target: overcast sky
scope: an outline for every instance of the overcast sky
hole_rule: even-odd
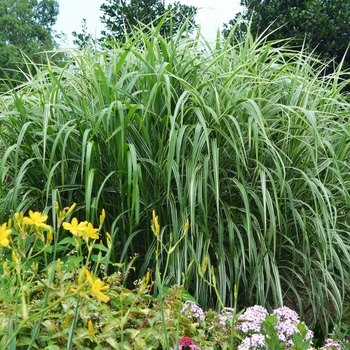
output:
[[[54,29],[58,31],[67,34],[68,43],[61,46],[72,46],[72,31],[81,32],[81,25],[83,17],[87,19],[88,31],[94,36],[98,36],[103,27],[99,19],[102,14],[99,9],[104,0],[58,0],[60,12],[57,22]],[[222,24],[234,18],[235,14],[240,11],[239,0],[180,0],[181,4],[192,5],[200,8],[196,17],[196,22],[201,25],[203,35],[209,40],[214,40],[217,28],[221,28]],[[166,0],[166,4],[173,1]]]

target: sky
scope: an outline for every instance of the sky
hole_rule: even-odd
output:
[[[99,18],[102,14],[99,9],[104,0],[58,0],[60,12],[54,29],[59,32],[64,32],[67,36],[67,43],[61,43],[61,47],[73,47],[73,38],[71,34],[74,31],[81,32],[81,25],[83,17],[87,19],[88,32],[97,37],[104,27],[100,22]],[[199,8],[196,18],[196,22],[201,26],[201,31],[207,40],[214,40],[217,29],[222,28],[222,24],[227,22],[235,16],[241,9],[239,4],[241,0],[179,0],[183,4],[195,6]],[[166,4],[173,1],[165,0]]]

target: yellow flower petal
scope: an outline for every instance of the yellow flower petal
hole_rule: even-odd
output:
[[[106,214],[104,209],[102,209],[102,212],[100,216],[100,226],[102,226],[105,220]]]
[[[78,223],[78,222],[77,218],[73,218],[71,221],[71,223],[64,222],[62,225],[64,228],[65,229],[69,231],[74,235],[83,236],[84,233],[86,229],[87,221],[85,221]]]
[[[8,238],[8,237],[11,233],[12,232],[11,229],[7,229],[7,225],[5,222],[0,228],[0,246],[8,247],[10,242]]]
[[[91,318],[88,323],[88,330],[91,336],[92,335],[94,334],[94,329],[93,324],[91,320]]]
[[[100,291],[104,290],[107,290],[109,287],[103,282],[98,278],[93,283],[91,290],[94,295],[101,301],[107,302],[111,299]]]
[[[88,238],[97,239],[99,238],[98,234],[95,233],[99,231],[99,229],[95,229],[91,223],[88,223],[88,224],[84,233],[84,236]]]
[[[26,224],[31,225],[36,227],[40,227],[46,229],[50,229],[50,226],[46,224],[45,223],[48,217],[48,215],[42,215],[42,213],[40,212],[33,212],[31,209],[29,212],[29,217],[24,217],[23,220]]]
[[[110,289],[109,288],[109,286],[105,285],[105,283],[98,278],[94,280],[92,274],[87,270],[84,272],[86,273],[87,279],[91,287],[91,292],[101,301],[102,301],[106,302],[110,300],[110,298],[102,293],[102,291]]]

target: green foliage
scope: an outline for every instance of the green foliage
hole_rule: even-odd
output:
[[[154,349],[169,348],[169,341],[173,346],[181,334],[191,335],[201,344],[219,345],[224,348],[231,335],[230,328],[224,329],[220,324],[220,316],[210,309],[207,313],[207,321],[202,320],[199,331],[195,319],[182,313],[183,302],[188,300],[186,290],[180,286],[163,289],[161,280],[153,281],[149,271],[143,279],[135,281],[133,291],[122,286],[128,269],[133,267],[124,268],[123,264],[119,264],[116,272],[106,275],[106,265],[112,246],[111,238],[107,232],[104,246],[101,231],[105,217],[102,211],[99,228],[94,230],[98,238],[93,237],[87,221],[74,223],[74,217],[69,224],[75,205],[60,211],[56,204],[53,211],[56,215],[55,226],[47,225],[48,215],[30,211],[28,216],[16,212],[10,222],[1,226],[0,235],[0,252],[3,258],[3,263],[0,268],[0,345],[3,350],[13,346],[19,349],[71,349],[115,349],[121,347],[125,349]],[[161,241],[162,250],[166,248],[168,257],[175,252],[179,241],[167,248]],[[164,298],[153,297],[152,292],[156,284]],[[71,236],[60,240],[62,228],[70,232]],[[7,240],[3,241],[3,234],[6,230]],[[61,259],[56,259],[55,255],[61,255]],[[94,276],[101,276],[105,282]],[[217,329],[213,335],[213,327]],[[187,234],[186,227],[183,236]],[[61,254],[64,246],[65,253]]]
[[[330,337],[337,340],[341,345],[343,350],[344,349],[350,348],[350,318],[349,314],[350,306],[349,301],[345,302],[346,307],[344,311],[342,319],[337,323],[339,324],[335,324],[333,329],[331,333],[330,332]]]
[[[348,39],[350,35],[350,30],[348,25],[350,18],[350,1],[338,0],[309,0],[305,1],[291,0],[241,0],[241,4],[244,8],[243,13],[238,13],[233,20],[224,25],[223,35],[227,36],[231,28],[237,24],[240,28],[236,32],[238,38],[247,34],[247,23],[251,21],[250,29],[252,34],[256,36],[263,34],[268,34],[270,40],[286,39],[290,39],[290,44],[299,47],[305,45],[310,51],[314,51],[319,54],[321,58],[328,60],[334,58],[339,64],[345,56],[345,61],[349,66],[350,60],[350,56],[346,54],[348,47]]]
[[[51,207],[53,200],[64,206],[77,201],[77,218],[96,223],[102,208],[106,208],[108,225],[114,244],[110,262],[127,264],[130,256],[135,257],[136,272],[130,271],[125,282],[130,289],[130,279],[142,278],[150,267],[154,269],[157,240],[149,227],[153,208],[158,213],[161,227],[159,238],[165,244],[178,241],[188,217],[190,230],[177,247],[182,254],[172,254],[168,261],[164,253],[158,255],[160,274],[167,268],[162,284],[183,285],[204,308],[220,308],[217,293],[227,307],[234,303],[234,284],[238,285],[238,307],[259,304],[271,309],[284,303],[299,311],[312,327],[318,322],[326,335],[328,324],[342,317],[344,300],[349,291],[349,192],[349,104],[342,90],[346,83],[340,71],[330,76],[324,75],[319,62],[304,52],[295,51],[285,46],[252,39],[249,33],[244,41],[232,46],[229,38],[225,41],[218,40],[213,46],[201,39],[199,32],[195,38],[183,29],[174,38],[162,38],[159,25],[151,35],[139,31],[124,43],[104,52],[70,52],[73,62],[62,69],[51,63],[17,92],[11,91],[1,97],[0,218],[5,222],[12,212]],[[215,267],[216,292],[212,289],[213,275],[207,275],[208,284],[196,272],[206,259]]]
[[[300,321],[297,326],[298,332],[294,332],[291,338],[292,346],[285,344],[288,342],[282,342],[279,337],[279,333],[277,325],[278,323],[277,314],[267,316],[262,325],[263,330],[264,328],[265,343],[267,344],[267,348],[271,350],[279,350],[292,348],[294,350],[309,350],[311,343],[311,339],[307,339],[308,328]]]
[[[55,0],[23,0],[19,1],[15,0],[3,0],[0,4],[0,71],[0,84],[4,84],[2,80],[9,78],[14,86],[20,81],[26,80],[22,72],[30,73],[33,69],[25,57],[37,64],[42,63],[42,56],[38,53],[52,49],[57,46],[54,39],[54,34],[52,27],[56,21],[58,13],[58,2]],[[11,83],[7,82],[5,84]]]
[[[81,49],[85,49],[89,47],[93,49],[93,45],[96,44],[96,40],[92,37],[92,35],[88,33],[88,31],[87,22],[85,18],[84,20],[83,18],[81,27],[82,31],[83,32],[79,33],[75,31],[72,32],[72,34],[75,38],[72,42],[80,48]]]
[[[165,290],[157,268],[154,281],[150,271],[141,279],[134,282],[134,288],[130,290],[124,286],[124,279],[130,266],[126,268],[118,263],[116,271],[107,275],[106,262],[109,258],[112,246],[111,237],[107,232],[103,240],[102,229],[105,218],[105,211],[101,215],[98,229],[86,221],[77,222],[74,216],[75,204],[61,211],[56,202],[52,209],[56,221],[53,226],[47,224],[48,215],[30,211],[28,216],[16,212],[9,222],[0,226],[0,250],[3,260],[0,270],[0,349],[119,349],[170,349],[184,341],[198,344],[203,349],[235,349],[243,340],[249,340],[253,332],[243,330],[242,323],[250,325],[257,321],[253,313],[237,313],[235,308],[223,308],[220,314],[211,309],[205,312],[194,302],[188,300],[186,289],[177,285]],[[267,316],[260,319],[263,338],[269,349],[290,349],[288,338],[292,337],[293,350],[308,350],[311,339],[305,341],[309,329],[296,318],[293,322],[288,316],[292,311],[283,307],[284,316]],[[152,228],[159,244],[160,254],[165,253],[167,259],[173,254],[179,254],[177,248],[182,239],[188,234],[188,225],[186,224],[180,239],[168,245],[159,240],[160,229],[157,216],[153,215]],[[63,247],[68,250],[69,254],[61,254],[62,259],[56,257]],[[161,299],[152,294],[155,287],[160,291]],[[70,236],[62,239],[62,230],[70,231]],[[281,338],[282,332],[286,332],[290,336]]]
[[[165,22],[161,24],[160,32],[163,37],[175,35],[186,22],[188,24],[190,32],[196,27],[194,19],[197,12],[197,8],[193,6],[184,5],[177,1],[166,6],[162,0],[108,0],[100,6],[103,13],[100,21],[105,24],[106,30],[102,31],[102,41],[109,40],[116,40],[123,43],[127,37],[135,33],[135,28],[139,28],[145,25],[151,25],[155,27],[160,23],[165,13],[169,11],[170,15]]]

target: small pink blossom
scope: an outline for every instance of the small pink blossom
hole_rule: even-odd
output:
[[[265,342],[265,338],[264,335],[260,334],[253,334],[250,336],[246,337],[238,347],[238,350],[243,350],[262,349],[267,349],[267,346]]]
[[[234,309],[229,307],[225,307],[225,309],[221,311],[221,313],[219,316],[220,320],[220,324],[221,326],[226,327],[228,323],[229,325],[234,313]]]
[[[200,348],[195,345],[191,339],[192,338],[187,337],[183,337],[179,342],[180,343],[171,350],[201,350]]]
[[[326,338],[325,345],[319,350],[341,350],[342,348],[340,344],[336,341],[328,338],[327,340]]]
[[[238,317],[238,321],[237,328],[241,330],[245,333],[248,333],[255,332],[259,333],[261,329],[261,324],[265,319],[268,314],[267,310],[261,306],[257,305],[256,305],[252,307],[248,307],[246,311],[241,315]]]
[[[205,315],[202,309],[195,303],[191,301],[186,301],[181,311],[181,313],[186,315],[186,316],[192,320],[196,320],[201,321],[205,319]]]

